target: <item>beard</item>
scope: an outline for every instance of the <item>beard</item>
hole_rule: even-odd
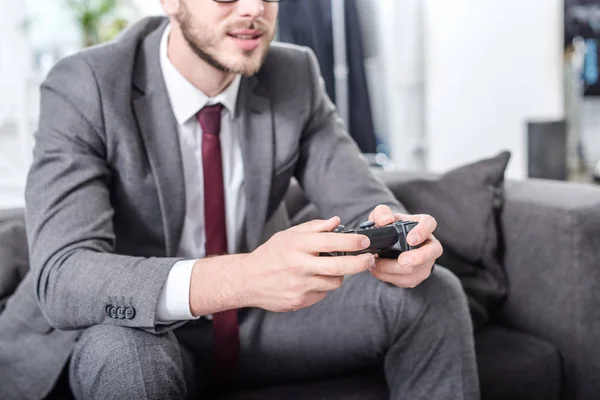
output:
[[[182,2],[179,14],[177,20],[180,26],[182,34],[184,38],[194,53],[201,59],[217,70],[228,73],[240,74],[246,76],[251,76],[257,73],[263,65],[268,53],[268,46],[264,47],[260,47],[254,50],[242,50],[242,59],[227,61],[210,50],[215,47],[218,41],[218,37],[210,28],[206,27],[195,21],[189,12],[184,2]],[[250,23],[237,23],[227,27],[226,32],[239,29],[251,29],[259,31],[269,35],[267,43],[271,43],[276,32],[269,33],[268,25],[261,18]],[[257,51],[262,54],[256,56]]]

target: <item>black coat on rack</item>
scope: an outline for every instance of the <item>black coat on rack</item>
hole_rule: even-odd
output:
[[[326,86],[327,93],[335,103],[334,48],[331,0],[286,0],[280,4],[279,17],[279,40],[281,41],[310,47],[316,54]],[[349,121],[346,121],[351,135],[364,153],[375,153],[377,145],[364,63],[364,53],[358,13],[355,0],[345,0],[346,43],[349,77]]]

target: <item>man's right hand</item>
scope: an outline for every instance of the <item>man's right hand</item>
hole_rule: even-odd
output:
[[[342,285],[344,276],[356,274],[368,270],[376,264],[373,254],[364,254],[356,256],[330,257],[318,256],[322,252],[345,251],[361,251],[370,245],[367,236],[331,233],[340,223],[338,216],[328,220],[314,220],[279,232],[252,253],[206,258],[198,261],[193,268],[190,292],[190,307],[193,315],[198,316],[235,308],[256,307],[276,312],[294,311],[314,304],[324,299],[328,292],[337,289]]]
[[[366,236],[331,233],[340,223],[339,217],[327,220],[314,220],[278,233],[252,253],[247,255],[246,262],[242,263],[241,274],[245,282],[244,289],[249,306],[257,307],[276,312],[294,311],[314,304],[324,299],[328,292],[339,288],[342,284],[345,275],[353,275],[370,269],[376,262],[372,253],[355,256],[329,257],[318,256],[322,252],[345,251],[359,251],[368,247],[370,243]]]

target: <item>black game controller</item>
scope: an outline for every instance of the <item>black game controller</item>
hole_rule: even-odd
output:
[[[415,249],[421,246],[409,246],[406,240],[408,234],[417,224],[417,222],[409,221],[398,221],[392,224],[378,228],[374,222],[368,221],[363,223],[357,229],[346,229],[343,225],[339,225],[333,232],[339,233],[358,234],[366,236],[370,239],[370,246],[363,250],[355,252],[335,252],[321,253],[320,256],[345,256],[369,253],[377,254],[380,258],[397,258],[403,252]]]

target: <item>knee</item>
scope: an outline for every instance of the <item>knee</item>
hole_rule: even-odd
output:
[[[183,367],[178,344],[173,334],[154,335],[140,330],[116,326],[98,325],[87,329],[83,332],[71,356],[69,375],[72,390],[77,398],[119,398],[124,392],[136,397],[143,392],[142,398],[160,398],[166,393],[181,393],[181,397],[175,396],[169,398],[183,398],[185,394],[185,384],[183,380]]]
[[[470,323],[470,319],[467,298],[460,281],[455,275],[446,268],[436,265],[429,278],[413,289],[402,289],[388,285],[384,285],[384,299],[388,311],[392,313],[387,319],[391,321],[416,321],[425,318],[434,322],[435,326],[454,325],[467,327]]]
[[[435,315],[438,320],[442,320],[461,321],[465,323],[470,320],[467,296],[458,277],[446,268],[436,265],[430,277],[422,283],[418,290],[428,313]]]
[[[447,301],[452,304],[461,303],[466,306],[466,296],[459,278],[449,270],[439,265],[436,265],[429,279],[424,282],[424,288],[426,291],[440,294],[438,301]],[[438,296],[433,296],[433,299],[437,299]],[[429,292],[428,297],[432,298]]]
[[[414,288],[399,288],[392,285],[384,285],[383,288],[384,299],[388,307],[394,305],[398,308],[404,308],[406,302],[410,303],[412,311],[426,307],[441,310],[451,308],[459,311],[463,311],[467,309],[467,299],[460,280],[451,272],[446,268],[436,265],[429,277]]]
[[[72,364],[80,366],[90,367],[114,367],[120,365],[131,365],[139,361],[136,348],[155,345],[157,349],[166,345],[166,337],[162,335],[157,336],[138,330],[124,327],[105,325],[96,325],[85,330],[80,337],[72,355]]]

